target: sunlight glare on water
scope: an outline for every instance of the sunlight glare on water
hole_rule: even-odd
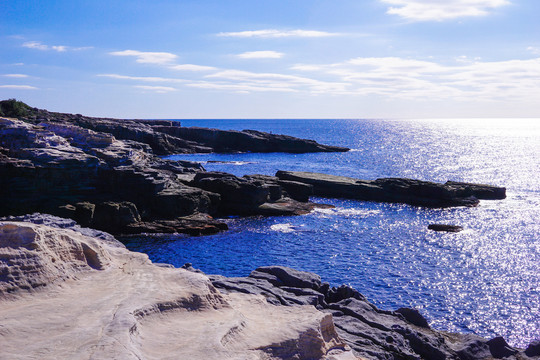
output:
[[[209,154],[179,155],[172,158],[204,162],[207,170],[226,171],[239,176],[258,173],[272,176],[278,170],[311,171],[369,179],[381,177],[404,177],[443,182],[449,180],[485,183],[507,187],[507,199],[498,201],[483,200],[477,208],[427,209],[398,204],[385,204],[336,199],[313,198],[313,201],[335,205],[335,209],[318,209],[310,214],[296,217],[255,217],[226,219],[231,230],[216,235],[193,238],[175,235],[129,239],[127,245],[132,249],[148,253],[153,261],[171,263],[179,267],[188,261],[205,272],[244,277],[259,266],[279,264],[317,273],[332,285],[351,284],[381,308],[390,309],[406,306],[419,308],[436,329],[475,333],[484,337],[504,336],[511,345],[525,347],[531,340],[540,338],[540,175],[540,119],[436,119],[430,120],[279,120],[182,122],[184,126],[192,125],[240,130],[247,128],[313,139],[323,143],[348,147],[355,150],[344,153],[286,154]],[[439,233],[426,229],[430,223],[458,224],[465,229],[459,233]]]

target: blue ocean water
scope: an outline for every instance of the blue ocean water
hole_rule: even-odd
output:
[[[507,200],[485,201],[475,208],[427,209],[398,204],[385,204],[338,199],[312,198],[316,202],[332,204],[336,209],[318,210],[308,215],[293,217],[254,217],[225,219],[232,230],[211,236],[191,237],[176,235],[130,238],[126,243],[130,249],[147,253],[154,262],[164,262],[180,266],[187,262],[209,274],[246,277],[255,267],[279,264],[317,273],[333,285],[348,284],[359,290],[380,308],[393,309],[404,306],[418,308],[436,329],[478,334],[485,337],[504,336],[511,345],[523,347],[540,336],[540,119],[440,119],[436,120],[182,120],[182,126],[198,126],[237,130],[252,129],[313,139],[322,143],[350,147],[352,151],[344,153],[286,154],[281,153],[201,154],[172,156],[176,158],[202,162],[207,170],[225,171],[240,176],[246,174],[274,174],[278,170],[311,171],[369,179],[384,177],[406,177],[443,182],[450,180],[484,183],[507,187]],[[426,229],[429,223],[461,224],[465,230],[459,233],[438,233]]]

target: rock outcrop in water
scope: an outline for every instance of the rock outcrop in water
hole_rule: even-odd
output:
[[[417,206],[434,207],[476,206],[480,199],[504,199],[506,195],[506,188],[487,185],[448,181],[444,184],[403,178],[383,178],[375,180],[362,180],[348,177],[306,172],[277,171],[276,175],[280,180],[293,181],[313,186],[314,195],[325,197],[334,197],[373,201],[400,203],[404,203]]]
[[[268,304],[262,296],[246,294],[221,294],[204,275],[173,267],[153,265],[144,254],[131,252],[114,240],[105,241],[81,234],[79,227],[62,229],[23,222],[0,222],[0,288],[0,358],[5,359],[267,359],[355,359],[353,353],[336,333],[331,314],[321,312],[310,306],[282,307]],[[55,219],[50,217],[40,220],[54,226]],[[66,227],[65,221],[60,219],[60,226]]]

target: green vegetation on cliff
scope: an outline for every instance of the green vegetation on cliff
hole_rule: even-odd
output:
[[[18,118],[27,116],[29,111],[31,107],[24,103],[15,99],[4,100],[0,101],[0,116],[15,118]]]

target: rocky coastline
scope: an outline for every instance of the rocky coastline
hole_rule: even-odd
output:
[[[534,342],[525,349],[513,348],[501,337],[489,340],[470,334],[447,333],[430,328],[428,321],[415,309],[401,308],[394,311],[381,310],[372,304],[358,291],[347,286],[332,287],[315,274],[279,266],[259,267],[247,277],[235,278],[204,274],[187,264],[181,268],[151,263],[146,255],[129,251],[110,234],[82,227],[71,220],[45,215],[36,214],[0,222],[0,290],[0,356],[11,359],[112,359],[206,358],[211,359],[343,359],[478,360],[499,359],[520,360],[540,358],[540,342]]]
[[[418,311],[404,308],[393,311],[379,310],[358,291],[345,286],[335,288],[323,282],[318,275],[278,266],[259,268],[243,279],[201,274],[188,264],[182,269],[151,263],[146,255],[129,252],[113,235],[163,233],[209,234],[228,229],[220,216],[251,216],[302,215],[321,205],[310,202],[310,196],[350,198],[371,201],[396,202],[425,207],[475,206],[483,199],[505,199],[507,189],[486,185],[452,182],[441,184],[410,179],[363,180],[323,174],[278,171],[275,176],[251,175],[240,177],[220,172],[209,172],[196,162],[168,160],[162,156],[180,153],[209,152],[333,152],[349,150],[283,135],[268,134],[250,130],[236,131],[183,127],[177,122],[162,120],[118,120],[48,112],[11,100],[0,102],[0,308],[0,340],[8,345],[0,353],[14,359],[36,358],[148,359],[167,358],[298,359],[521,359],[540,358],[540,343],[533,343],[526,349],[514,349],[501,338],[488,340],[472,335],[452,334],[433,330]],[[58,341],[49,344],[43,334],[45,330]],[[77,325],[66,324],[68,318],[77,318]]]
[[[121,120],[51,112],[34,108],[14,100],[0,101],[0,140],[0,197],[4,200],[0,205],[0,217],[41,212],[73,219],[82,225],[118,234],[163,233],[209,234],[227,230],[227,225],[218,217],[232,215],[303,215],[319,205],[310,202],[310,196],[341,197],[372,201],[397,202],[429,207],[474,206],[482,199],[504,199],[506,189],[485,185],[450,182],[442,184],[410,179],[381,179],[370,181],[324,174],[278,171],[276,176],[247,175],[240,178],[226,173],[208,172],[197,162],[167,160],[164,155],[199,152],[295,152],[348,152],[347,148],[319,144],[314,141],[250,130],[236,131],[182,127],[180,123],[166,120]]]

